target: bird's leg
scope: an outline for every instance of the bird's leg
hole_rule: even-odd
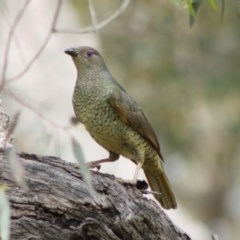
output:
[[[134,176],[132,180],[121,180],[122,183],[128,183],[126,184],[136,185],[139,172],[142,167],[143,163],[143,161],[142,163],[141,161],[137,163],[137,166],[135,171]]]
[[[119,154],[117,154],[113,152],[109,152],[109,157],[107,158],[94,161],[88,163],[89,168],[97,168],[99,171],[100,167],[100,164],[107,162],[111,162],[115,161],[119,158]]]
[[[134,175],[134,177],[132,181],[133,184],[135,185],[137,183],[137,179],[140,169],[142,168],[143,162],[138,162]]]

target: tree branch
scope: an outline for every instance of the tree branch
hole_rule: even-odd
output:
[[[15,29],[20,21],[27,7],[31,0],[26,0],[26,1],[16,17],[11,28],[10,29],[9,34],[7,40],[7,42],[4,55],[4,62],[2,74],[1,81],[0,89],[1,91],[3,87],[6,80],[6,74],[8,63],[9,52],[11,44],[12,38],[14,34]]]
[[[11,240],[40,239],[50,240],[83,239],[112,239],[116,240],[124,239],[128,240],[132,239],[185,240],[190,240],[189,236],[181,230],[176,227],[156,203],[152,200],[146,199],[138,189],[133,186],[122,183],[112,175],[104,174],[93,172],[93,186],[97,192],[97,196],[92,198],[88,191],[87,187],[77,169],[71,164],[54,157],[45,157],[21,153],[19,156],[24,166],[26,174],[25,179],[30,190],[27,192],[17,186],[12,176],[7,157],[3,152],[0,152],[0,182],[8,185],[8,196],[10,201],[12,214],[11,219]]]
[[[115,10],[111,15],[102,21],[96,24],[92,24],[91,26],[85,28],[77,29],[73,30],[75,29],[70,30],[68,29],[54,29],[54,32],[57,33],[66,33],[77,34],[81,34],[93,32],[98,30],[106,26],[107,25],[116,18],[123,12],[125,11],[125,10],[128,6],[130,2],[130,0],[123,0],[123,1],[120,7]]]
[[[42,53],[50,39],[51,36],[55,28],[59,14],[62,3],[62,0],[58,0],[56,8],[53,19],[50,29],[43,43],[39,49],[33,57],[29,62],[25,68],[18,74],[15,76],[11,78],[7,79],[7,83],[10,83],[20,78],[29,70],[32,65],[40,55]]]
[[[57,129],[65,130],[69,130],[71,127],[70,125],[68,126],[61,125],[50,120],[46,118],[44,114],[36,108],[22,98],[16,95],[15,93],[8,89],[4,89],[6,90],[4,92],[10,97],[20,104],[24,107],[25,107],[31,111],[35,114],[42,120],[51,126]]]

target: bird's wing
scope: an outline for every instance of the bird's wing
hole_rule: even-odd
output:
[[[157,152],[162,159],[163,160],[162,156],[160,152],[160,146],[156,135],[152,127],[141,109],[138,105],[124,89],[116,87],[111,93],[108,100],[111,106],[114,110],[119,116],[122,120],[124,122],[137,132],[144,138],[148,141]]]

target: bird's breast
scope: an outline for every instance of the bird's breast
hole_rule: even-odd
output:
[[[77,118],[81,119],[82,122],[90,133],[93,132],[101,132],[101,131],[103,127],[111,122],[113,122],[112,124],[114,125],[114,115],[113,111],[109,105],[106,95],[96,89],[94,91],[91,89],[76,87],[74,92],[72,102],[73,100],[73,105],[75,113]]]
[[[74,92],[73,99],[73,105],[75,113],[77,118],[81,119],[81,121],[85,126],[87,130],[94,139],[103,147],[108,150],[124,156],[136,162],[139,158],[140,152],[144,152],[147,148],[151,149],[151,147],[140,135],[124,122],[121,119],[117,113],[113,109],[111,105],[109,104],[107,96],[104,95],[99,92],[97,93],[79,89],[81,88],[76,88]]]

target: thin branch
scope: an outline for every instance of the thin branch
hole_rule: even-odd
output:
[[[26,61],[23,54],[20,43],[15,33],[16,32],[13,32],[13,36],[12,37],[17,49],[18,49],[20,57],[22,61],[24,67],[24,64],[26,64]],[[8,18],[8,16],[7,16],[2,8],[0,8],[1,13],[7,24],[10,30],[11,27],[11,24]]]
[[[93,0],[88,0],[88,5],[90,14],[93,27],[94,31],[96,31],[97,19],[96,12],[94,7]]]
[[[46,38],[41,46],[34,56],[29,62],[25,68],[17,75],[9,79],[5,79],[9,49],[10,49],[11,39],[14,33],[14,31],[25,10],[27,6],[31,0],[27,0],[16,18],[12,27],[9,34],[5,55],[5,61],[3,75],[2,87],[0,84],[0,88],[4,88],[3,83],[10,83],[20,78],[29,70],[32,65],[43,51],[48,43],[52,33],[57,32],[56,27],[57,22],[60,11],[62,4],[62,0],[58,0],[50,30],[48,33]],[[83,33],[87,31],[94,31],[102,28],[112,21],[117,17],[126,9],[130,2],[130,0],[124,0],[119,8],[115,11],[106,19],[99,23],[97,23],[96,13],[93,5],[93,1],[89,0],[89,9],[93,25],[91,27],[80,30],[81,31],[77,33]],[[24,100],[18,96],[8,89],[4,89],[5,93],[7,94],[20,104],[34,113],[41,119],[50,125],[58,129],[67,130],[71,128],[71,126],[62,126],[55,123],[47,119],[40,111]]]
[[[7,40],[4,56],[4,62],[2,74],[0,87],[0,91],[1,91],[3,87],[6,80],[6,73],[8,64],[9,52],[13,35],[15,30],[23,15],[27,7],[31,0],[26,0],[26,1],[16,17],[11,28],[10,29],[9,34]]]
[[[40,55],[42,53],[50,39],[52,33],[75,33],[77,34],[91,32],[96,31],[104,27],[112,21],[117,17],[126,9],[130,2],[130,0],[123,0],[123,2],[119,8],[115,11],[107,18],[99,23],[97,23],[95,9],[94,11],[93,2],[89,0],[89,9],[92,20],[92,26],[85,28],[77,30],[57,30],[56,27],[57,20],[59,15],[62,3],[62,0],[58,0],[56,9],[51,27],[49,32],[45,40],[40,48],[35,55],[29,62],[25,68],[18,74],[12,78],[6,79],[5,78],[6,68],[3,72],[4,79],[5,79],[7,83],[10,83],[17,80],[23,76],[30,68],[32,65]],[[7,57],[5,61],[5,62],[7,66]],[[0,91],[3,86],[0,85]],[[15,24],[14,28],[15,30],[16,24],[15,23],[14,26]],[[31,0],[27,0],[28,3]]]
[[[116,18],[123,12],[125,11],[125,10],[128,6],[130,2],[130,0],[123,0],[123,2],[119,8],[112,13],[109,17],[98,23],[94,26],[92,25],[88,27],[74,30],[64,29],[60,30],[56,29],[54,29],[54,32],[59,33],[64,33],[79,34],[88,33],[96,31],[104,27]]]
[[[30,104],[22,99],[22,98],[17,96],[16,94],[9,90],[5,89],[4,92],[21,105],[30,110],[34,113],[41,119],[47,123],[55,128],[61,129],[63,130],[67,130],[71,128],[71,126],[66,126],[60,125],[51,121],[45,117],[42,113],[42,112],[35,108]]]
[[[29,62],[25,68],[17,75],[9,79],[7,79],[7,83],[10,83],[20,78],[29,70],[32,65],[40,55],[42,53],[46,46],[49,41],[52,34],[53,33],[56,26],[57,21],[61,7],[62,3],[62,0],[58,0],[56,9],[54,15],[50,30],[45,40],[42,45],[39,49],[35,55]]]

